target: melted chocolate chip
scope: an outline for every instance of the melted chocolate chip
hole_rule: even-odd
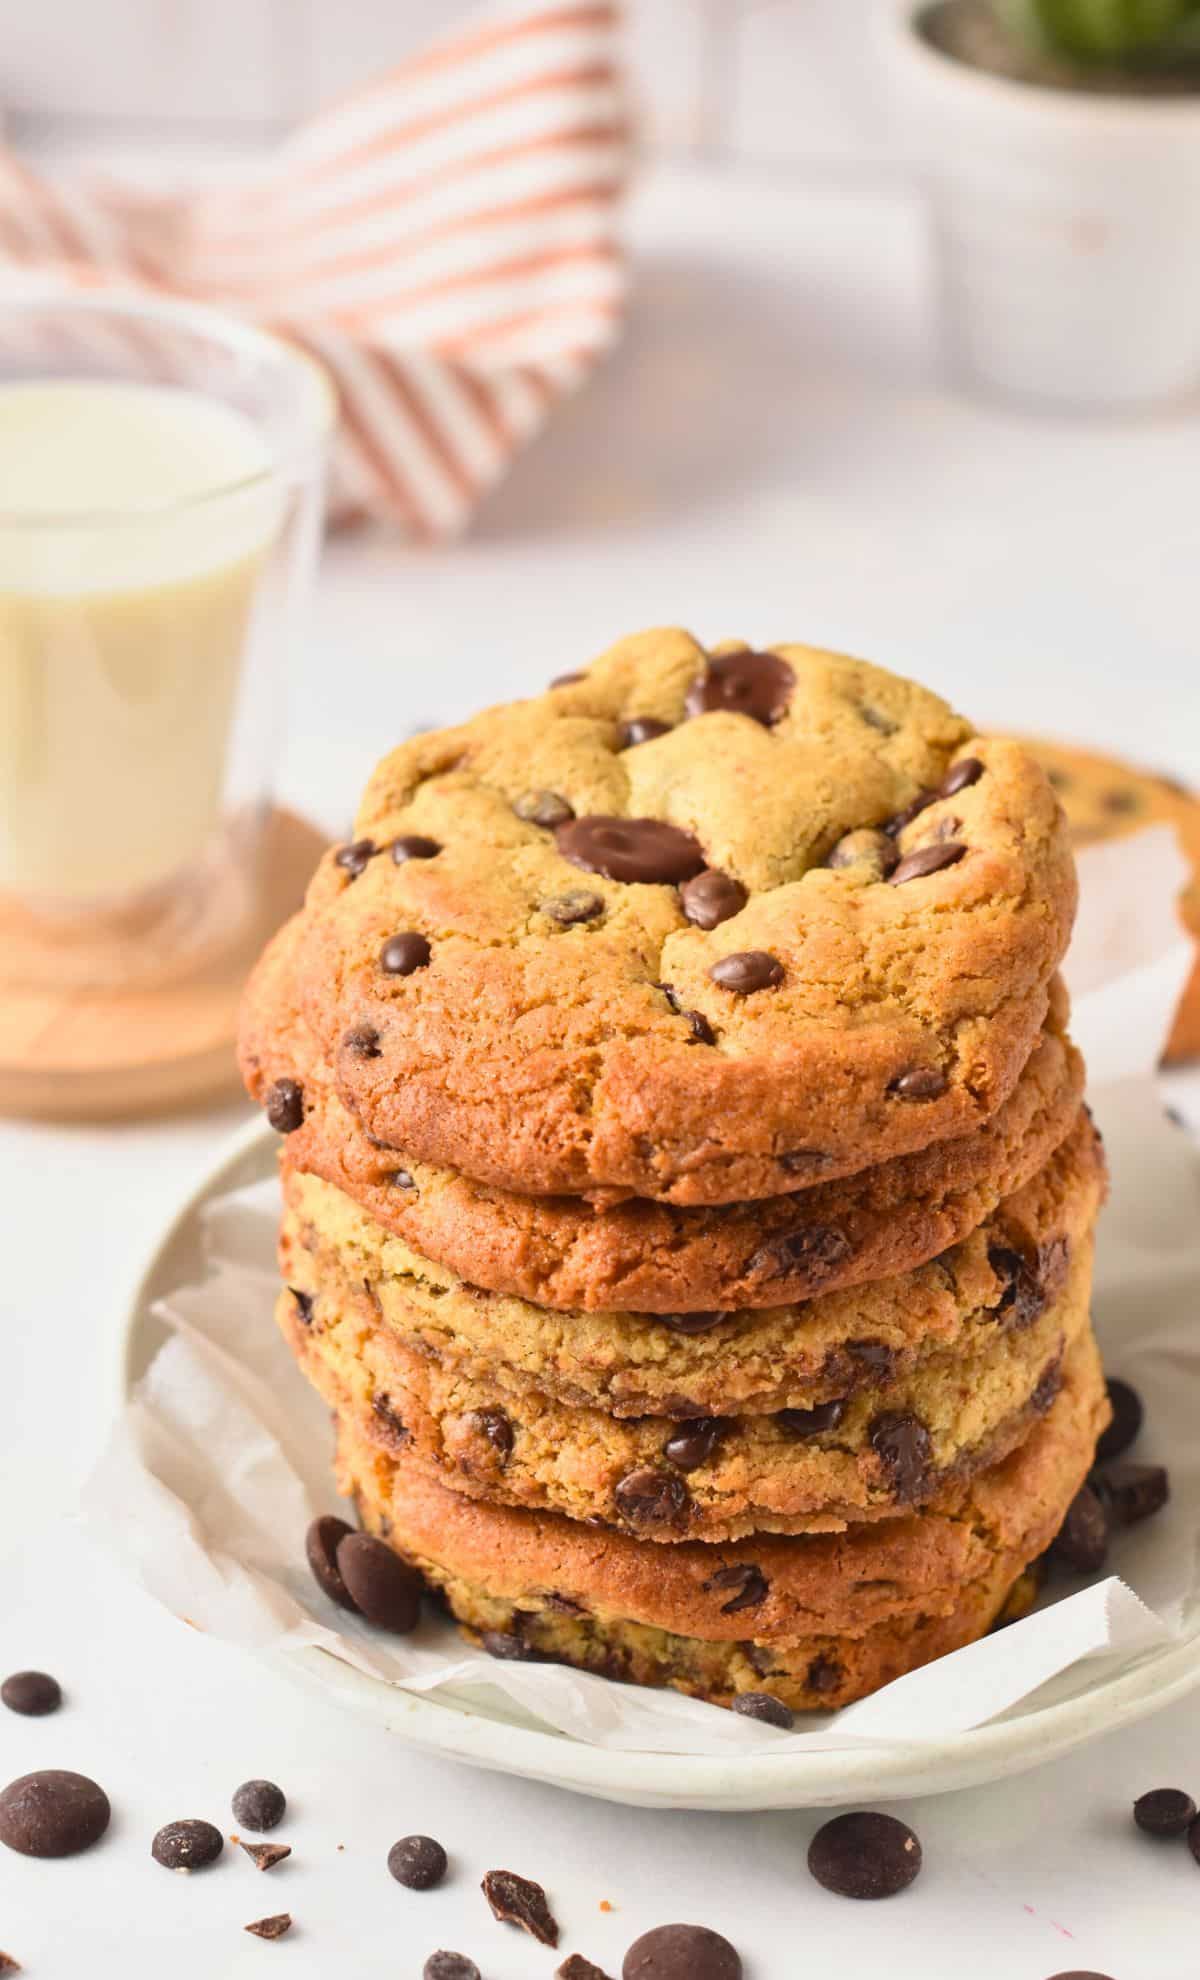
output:
[[[807,1859],[810,1873],[824,1888],[840,1896],[861,1900],[875,1900],[894,1896],[912,1884],[922,1868],[922,1848],[914,1832],[897,1818],[871,1810],[840,1815],[822,1826],[812,1840]]]
[[[785,1409],[776,1413],[773,1419],[789,1438],[803,1441],[835,1429],[841,1422],[847,1406],[844,1399],[834,1399],[807,1409]]]
[[[730,1313],[725,1310],[713,1310],[679,1313],[657,1313],[645,1317],[668,1327],[673,1331],[685,1335],[697,1335],[707,1333],[730,1317]]]
[[[888,1091],[909,1100],[927,1100],[939,1097],[947,1091],[949,1082],[946,1073],[939,1067],[919,1067],[910,1070],[900,1075],[891,1082]]]
[[[890,877],[889,885],[899,886],[920,878],[926,877],[956,864],[965,856],[967,849],[963,843],[951,840],[920,848],[902,858]]]
[[[181,1819],[166,1824],[154,1835],[151,1851],[153,1859],[162,1866],[173,1871],[190,1871],[211,1865],[221,1855],[223,1848],[223,1835],[213,1824],[201,1819]]]
[[[540,1661],[537,1651],[518,1634],[489,1629],[481,1635],[481,1644],[487,1654],[500,1661]]]
[[[984,774],[984,765],[978,758],[968,757],[953,765],[946,775],[938,789],[938,799],[948,798],[977,783]]]
[[[292,1078],[281,1078],[273,1083],[267,1091],[265,1099],[265,1112],[268,1123],[277,1132],[285,1135],[297,1131],[301,1126],[304,1118],[303,1087]]]
[[[700,872],[705,857],[697,841],[688,832],[656,819],[629,819],[604,815],[593,815],[566,822],[557,828],[555,835],[559,853],[572,864],[626,884],[677,884]]]
[[[266,1779],[256,1778],[241,1784],[232,1797],[232,1811],[239,1825],[255,1833],[265,1833],[277,1827],[284,1817],[287,1806],[285,1792],[275,1783]]]
[[[708,1019],[697,1010],[683,1010],[679,1013],[686,1019],[691,1034],[687,1042],[692,1044],[715,1045],[716,1036]]]
[[[1104,1462],[1120,1457],[1133,1444],[1141,1430],[1144,1417],[1144,1410],[1139,1394],[1127,1383],[1116,1377],[1109,1379],[1107,1384],[1108,1398],[1113,1413],[1112,1420],[1099,1439],[1096,1450],[1097,1461]]]
[[[615,1487],[614,1498],[617,1509],[631,1525],[642,1528],[677,1526],[683,1521],[690,1506],[690,1496],[681,1479],[673,1473],[651,1467],[641,1467],[623,1477]]]
[[[852,1361],[881,1377],[888,1376],[893,1372],[896,1359],[896,1351],[886,1343],[868,1339],[849,1340],[845,1345],[845,1351]]]
[[[381,1056],[380,1035],[373,1026],[365,1024],[352,1028],[345,1033],[342,1041],[344,1048],[354,1056],[363,1060],[371,1060]]]
[[[1110,1465],[1090,1479],[1091,1487],[1102,1503],[1113,1525],[1120,1527],[1130,1526],[1156,1514],[1169,1501],[1169,1474],[1163,1466],[1124,1462]]]
[[[505,1411],[499,1408],[484,1408],[471,1411],[469,1419],[485,1438],[497,1455],[502,1466],[508,1462],[514,1447],[514,1432],[512,1423]]]
[[[1073,1574],[1090,1574],[1100,1571],[1107,1558],[1109,1539],[1109,1520],[1104,1506],[1095,1492],[1085,1484],[1072,1502],[1050,1551],[1051,1559],[1056,1565]]]
[[[675,1467],[685,1472],[693,1471],[709,1463],[733,1427],[732,1419],[724,1417],[701,1417],[687,1421],[669,1437],[664,1446],[664,1454]]]
[[[581,889],[576,889],[544,901],[540,904],[542,913],[564,926],[589,923],[604,914],[604,902],[600,896]]]
[[[495,1918],[518,1926],[541,1944],[556,1948],[559,1938],[559,1928],[549,1908],[544,1889],[538,1884],[507,1870],[494,1870],[486,1873],[480,1886]]]
[[[1008,1326],[1020,1329],[1028,1326],[1042,1314],[1047,1304],[1046,1291],[1037,1273],[1021,1253],[1009,1247],[993,1245],[988,1248],[988,1264],[1005,1286],[994,1312]]]
[[[395,1634],[407,1634],[415,1627],[419,1617],[423,1583],[420,1574],[382,1541],[367,1533],[350,1532],[337,1544],[336,1567],[355,1607],[369,1621]]]
[[[313,1520],[306,1532],[305,1547],[309,1568],[322,1591],[340,1607],[352,1611],[356,1606],[337,1567],[336,1557],[339,1544],[354,1531],[344,1520],[332,1515],[324,1515]]]
[[[871,1445],[889,1475],[892,1488],[899,1501],[914,1501],[927,1485],[932,1459],[932,1442],[927,1428],[914,1414],[898,1412],[885,1412],[872,1421],[869,1431]]]
[[[745,715],[767,726],[777,723],[786,711],[795,685],[795,675],[790,665],[774,652],[746,650],[709,658],[705,672],[694,681],[688,691],[685,704],[688,716],[697,717],[706,712],[725,711]]]
[[[380,1392],[372,1398],[372,1413],[388,1434],[389,1441],[397,1445],[405,1445],[410,1439],[410,1434],[401,1416],[393,1406],[389,1394]]]
[[[294,1287],[289,1286],[288,1290],[291,1295],[296,1307],[298,1317],[304,1326],[311,1326],[315,1302],[315,1296]]]
[[[525,793],[514,802],[512,808],[516,816],[523,821],[541,826],[548,829],[562,825],[574,818],[574,811],[569,802],[558,793],[544,790],[536,790]]]
[[[862,869],[875,879],[887,878],[899,861],[899,853],[893,841],[884,831],[867,828],[860,828],[847,833],[833,845],[825,861],[826,868],[834,870]]]
[[[735,1564],[720,1570],[702,1585],[704,1591],[733,1591],[729,1600],[721,1605],[721,1613],[728,1615],[756,1607],[768,1596],[769,1584],[761,1569],[755,1564]]]
[[[416,931],[404,931],[393,936],[384,943],[380,951],[379,962],[384,972],[391,975],[407,976],[427,966],[431,958],[431,947],[426,937]]]
[[[619,747],[623,750],[662,736],[670,732],[671,724],[653,717],[635,717],[621,723],[618,731]]]
[[[742,1980],[742,1962],[736,1950],[726,1938],[704,1927],[687,1924],[669,1924],[657,1928],[641,1936],[628,1950],[622,1968],[622,1980]]]
[[[938,794],[936,790],[929,789],[921,792],[906,806],[886,820],[881,828],[884,833],[894,838],[936,801]]]
[[[725,956],[712,965],[708,973],[713,981],[737,995],[747,995],[782,983],[785,971],[777,958],[765,951],[750,950]]]
[[[694,925],[709,931],[739,913],[748,899],[747,890],[738,880],[716,869],[706,869],[685,883],[680,890],[680,898],[685,918]]]
[[[342,847],[334,855],[335,864],[346,872],[351,880],[357,878],[365,869],[371,859],[375,856],[379,849],[372,839],[364,838]]]
[[[399,837],[392,842],[390,850],[394,862],[399,865],[411,860],[424,861],[434,858],[443,849],[438,841],[423,835],[413,834]]]
[[[423,1891],[434,1888],[444,1880],[448,1865],[446,1850],[435,1839],[421,1835],[412,1835],[397,1841],[388,1852],[387,1867],[392,1877],[406,1888]]]
[[[819,1285],[851,1250],[850,1240],[839,1230],[824,1224],[798,1227],[771,1240],[752,1254],[747,1264],[746,1271],[757,1276],[775,1275],[782,1276],[804,1271],[812,1285]]]
[[[810,1663],[806,1676],[806,1687],[818,1695],[825,1695],[837,1689],[842,1680],[844,1673],[839,1663],[822,1652]]]
[[[22,1716],[41,1717],[57,1711],[62,1703],[62,1692],[58,1681],[47,1673],[32,1670],[15,1673],[7,1678],[0,1687],[0,1702],[9,1710]]]
[[[782,1730],[792,1730],[795,1723],[794,1715],[788,1706],[771,1694],[760,1692],[739,1693],[732,1701],[732,1710],[736,1713]]]
[[[1044,1414],[1049,1410],[1061,1391],[1063,1382],[1062,1359],[1061,1353],[1053,1358],[1047,1365],[1030,1396],[1030,1407],[1039,1414]]]

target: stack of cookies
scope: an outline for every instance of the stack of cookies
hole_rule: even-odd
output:
[[[418,1567],[468,1633],[499,1656],[544,1657],[718,1701],[767,1692],[794,1710],[834,1708],[978,1636],[1018,1608],[1089,1469],[1109,1408],[1089,1321],[1092,1233],[1106,1183],[1057,974],[1075,910],[1075,880],[1062,812],[1041,768],[1014,742],[980,738],[936,696],[864,663],[797,645],[707,650],[672,629],[633,637],[539,696],[404,743],[372,775],[350,843],[332,851],[251,981],[241,1035],[245,1081],[282,1138],[282,1331],[336,1417],[338,1475],[365,1528]]]

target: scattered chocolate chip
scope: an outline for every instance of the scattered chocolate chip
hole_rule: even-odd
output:
[[[581,889],[576,889],[544,901],[540,904],[542,912],[552,919],[565,926],[589,923],[604,914],[604,900],[599,896]]]
[[[511,1420],[505,1411],[499,1408],[486,1408],[470,1411],[470,1420],[486,1439],[498,1456],[503,1466],[510,1459],[514,1446],[514,1432]]]
[[[525,793],[515,801],[512,808],[516,816],[523,821],[541,826],[548,829],[562,825],[574,818],[574,810],[567,800],[557,793],[545,790],[536,790]]]
[[[268,1089],[265,1101],[265,1112],[269,1125],[280,1134],[289,1134],[300,1128],[304,1118],[303,1089],[299,1083],[289,1078],[280,1078]]]
[[[442,1845],[432,1838],[421,1835],[412,1835],[395,1842],[388,1853],[387,1866],[392,1878],[407,1888],[424,1891],[437,1887],[446,1875],[448,1864],[447,1854]]]
[[[517,1925],[541,1944],[556,1948],[559,1937],[559,1928],[549,1908],[544,1890],[539,1884],[506,1870],[493,1870],[486,1873],[482,1881],[481,1888],[494,1916],[500,1921]]]
[[[742,1980],[742,1962],[733,1945],[721,1935],[703,1927],[685,1924],[668,1924],[654,1929],[638,1938],[625,1955],[621,1980]]]
[[[988,1263],[995,1274],[1005,1285],[994,1311],[996,1316],[1010,1326],[1019,1329],[1028,1326],[1042,1314],[1047,1304],[1047,1292],[1038,1274],[1021,1253],[1009,1247],[993,1245],[988,1248]]]
[[[551,689],[561,688],[577,683],[585,678],[583,670],[575,670],[562,673],[553,678],[550,683]]]
[[[666,1326],[673,1331],[685,1335],[698,1335],[707,1333],[730,1317],[730,1313],[724,1310],[677,1313],[657,1313],[645,1317]]]
[[[900,1820],[884,1813],[865,1811],[841,1815],[823,1825],[814,1836],[808,1852],[808,1868],[814,1879],[829,1891],[848,1898],[871,1900],[894,1896],[912,1884],[922,1867],[922,1849],[914,1832]]]
[[[239,1824],[255,1833],[263,1833],[276,1828],[283,1818],[287,1806],[285,1794],[274,1782],[263,1779],[252,1779],[242,1784],[232,1796],[232,1811]]]
[[[260,1872],[269,1871],[290,1856],[292,1846],[280,1843],[250,1843],[240,1840],[240,1847],[251,1859]]]
[[[335,864],[346,872],[351,880],[359,876],[379,850],[374,841],[369,838],[365,838],[341,847],[334,855]]]
[[[486,1653],[499,1661],[539,1661],[536,1651],[519,1634],[495,1630],[482,1632],[481,1643]]]
[[[263,1918],[246,1925],[244,1930],[253,1935],[266,1940],[279,1939],[289,1931],[293,1922],[290,1914],[282,1913]]]
[[[1077,1574],[1093,1574],[1103,1567],[1107,1558],[1109,1539],[1109,1519],[1105,1508],[1098,1496],[1089,1486],[1084,1485],[1073,1500],[1050,1551],[1054,1563],[1069,1572]]]
[[[379,956],[380,966],[388,975],[407,976],[427,966],[431,958],[431,947],[426,937],[415,931],[404,931],[389,938],[382,946]]]
[[[717,869],[706,869],[684,883],[680,890],[680,899],[684,915],[688,922],[709,931],[739,913],[748,900],[748,892],[741,882]]]
[[[1146,1834],[1162,1839],[1178,1837],[1186,1833],[1197,1818],[1197,1806],[1193,1798],[1182,1789],[1163,1788],[1146,1792],[1133,1803],[1133,1818],[1137,1827]]]
[[[345,1048],[354,1056],[363,1060],[372,1060],[381,1056],[379,1032],[372,1026],[365,1024],[352,1028],[345,1033],[342,1041]]]
[[[684,1472],[696,1470],[709,1462],[733,1427],[732,1419],[722,1417],[701,1417],[687,1421],[669,1437],[664,1446],[664,1454],[671,1463]]]
[[[10,1710],[23,1716],[45,1716],[59,1709],[62,1703],[62,1690],[56,1679],[46,1673],[31,1670],[16,1673],[8,1677],[0,1687],[0,1702]]]
[[[984,765],[978,758],[968,757],[961,760],[951,767],[939,787],[937,795],[939,799],[946,799],[977,783],[984,774]]]
[[[288,1290],[295,1304],[299,1320],[307,1327],[311,1325],[315,1302],[315,1296],[298,1288],[288,1286]]]
[[[801,1225],[772,1239],[753,1253],[747,1263],[746,1271],[755,1275],[789,1275],[803,1270],[816,1286],[846,1257],[851,1248],[850,1240],[838,1229],[823,1225]]]
[[[690,1506],[690,1497],[681,1479],[673,1473],[651,1467],[641,1467],[623,1477],[615,1487],[613,1496],[617,1509],[630,1524],[640,1527],[674,1526],[680,1523]]]
[[[687,693],[685,705],[688,715],[693,717],[719,710],[746,715],[768,727],[778,722],[786,711],[795,683],[795,675],[790,665],[773,652],[746,650],[710,658],[704,673],[694,680]]]
[[[1104,1471],[1093,1475],[1090,1484],[1095,1495],[1099,1497],[1113,1525],[1121,1528],[1136,1524],[1160,1511],[1169,1499],[1169,1476],[1164,1466],[1127,1463],[1110,1464]]]
[[[891,1082],[888,1090],[899,1097],[910,1100],[926,1100],[940,1097],[947,1091],[949,1082],[946,1074],[940,1067],[918,1067],[901,1074]]]
[[[393,861],[399,865],[411,860],[425,861],[434,858],[443,849],[438,841],[424,835],[414,834],[399,837],[392,842],[390,850]]]
[[[338,1544],[336,1558],[337,1568],[354,1605],[367,1620],[395,1634],[408,1634],[419,1620],[422,1583],[421,1575],[382,1541],[370,1534],[350,1532]]]
[[[37,1858],[56,1858],[78,1853],[96,1844],[108,1828],[111,1812],[108,1796],[93,1780],[78,1773],[55,1769],[31,1773],[14,1779],[0,1794],[0,1842],[17,1853]]]
[[[704,1591],[733,1591],[730,1600],[721,1605],[721,1614],[733,1614],[758,1606],[766,1597],[770,1586],[760,1568],[753,1564],[735,1564],[720,1570],[701,1586]]]
[[[889,878],[889,885],[898,886],[919,878],[926,877],[956,864],[965,856],[967,849],[962,842],[949,840],[920,848],[903,857]]]
[[[609,1976],[590,1961],[578,1954],[571,1954],[556,1970],[556,1980],[609,1980]]]
[[[423,1966],[423,1980],[481,1980],[480,1972],[475,1963],[462,1954],[451,1951],[439,1950],[430,1955]]]
[[[783,1730],[793,1730],[795,1720],[793,1712],[779,1699],[770,1694],[762,1692],[739,1693],[732,1701],[732,1710],[736,1713]]]
[[[888,1474],[895,1496],[902,1501],[911,1501],[920,1495],[927,1484],[932,1463],[932,1441],[925,1425],[913,1413],[885,1412],[872,1421],[868,1432],[871,1444]]]
[[[335,1560],[340,1542],[354,1531],[344,1520],[332,1515],[323,1515],[313,1520],[306,1531],[305,1548],[309,1568],[322,1591],[341,1608],[354,1611],[355,1605],[343,1581]]]
[[[880,829],[890,837],[894,838],[937,800],[937,790],[929,789],[921,792],[906,806],[886,820]]]
[[[657,718],[649,717],[635,717],[621,723],[618,730],[619,746],[622,750],[662,736],[669,732],[672,725]]]
[[[569,863],[621,883],[678,884],[700,872],[705,863],[702,850],[692,834],[657,819],[629,819],[608,815],[591,815],[566,822],[556,828],[555,837],[559,852]]]
[[[173,1871],[188,1872],[209,1866],[222,1854],[223,1838],[220,1830],[210,1823],[199,1819],[180,1819],[164,1825],[154,1836],[151,1851],[153,1859],[163,1867]]]
[[[835,1429],[842,1420],[847,1406],[844,1399],[834,1399],[807,1409],[792,1408],[777,1412],[772,1420],[790,1437],[802,1441]]]
[[[842,1666],[834,1659],[821,1652],[810,1664],[806,1676],[807,1687],[819,1695],[824,1695],[838,1688],[844,1674]]]
[[[1112,1411],[1112,1420],[1098,1440],[1096,1454],[1098,1462],[1105,1462],[1120,1457],[1134,1443],[1143,1425],[1144,1411],[1140,1396],[1129,1384],[1115,1376],[1107,1381],[1108,1398]]]
[[[402,1417],[392,1404],[390,1397],[386,1392],[379,1392],[373,1396],[371,1404],[372,1414],[388,1433],[390,1440],[400,1445],[406,1444],[410,1438],[409,1430]]]
[[[778,985],[784,978],[784,970],[777,958],[765,951],[750,950],[725,956],[712,965],[708,973],[711,979],[734,994],[745,995]]]

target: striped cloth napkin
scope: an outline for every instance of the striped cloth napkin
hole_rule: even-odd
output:
[[[332,461],[334,511],[388,517],[417,536],[447,536],[463,528],[481,498],[563,395],[577,388],[618,335],[625,309],[626,273],[619,237],[620,201],[628,164],[629,128],[621,65],[621,9],[609,0],[495,0],[458,29],[307,123],[244,181],[191,194],[157,196],[103,178],[41,178],[0,146],[0,296],[36,275],[76,289],[135,286],[213,305],[290,337],[326,364],[337,391],[341,416]]]

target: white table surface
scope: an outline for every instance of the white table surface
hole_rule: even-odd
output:
[[[802,1864],[815,1817],[660,1814],[618,1809],[422,1758],[293,1692],[149,1606],[68,1525],[107,1426],[121,1298],[156,1230],[245,1113],[233,1107],[164,1124],[70,1129],[0,1123],[5,1373],[0,1388],[0,1670],[38,1665],[61,1675],[69,1708],[44,1722],[0,1714],[0,1777],[57,1764],[93,1773],[117,1810],[109,1840],[72,1864],[0,1861],[0,1941],[36,1980],[79,1980],[86,1974],[213,1980],[265,1972],[407,1980],[436,1945],[470,1952],[488,1980],[549,1980],[557,1960],[489,1919],[476,1885],[484,1869],[503,1864],[546,1882],[573,1949],[617,1975],[625,1945],[650,1925],[683,1917],[724,1929],[742,1949],[748,1980],[884,1975],[898,1980],[1036,1980],[1081,1967],[1121,1980],[1192,1980],[1200,1971],[1200,1873],[1184,1850],[1156,1848],[1131,1834],[1127,1805],[1145,1787],[1178,1781],[1200,1794],[1200,1703],[1190,1702],[1026,1779],[915,1806],[928,1866],[913,1893],[889,1906],[851,1906],[817,1890]],[[883,184],[701,172],[662,171],[642,189],[634,216],[641,263],[631,332],[621,355],[520,464],[465,545],[422,555],[364,537],[331,548],[307,652],[297,658],[281,784],[285,796],[339,830],[371,761],[406,728],[542,682],[638,624],[684,619],[702,636],[803,637],[865,651],[944,688],[979,719],[1089,739],[1200,779],[1196,526],[1200,416],[1195,408],[1136,422],[1079,423],[964,402],[937,382],[922,232],[912,203]],[[289,1793],[293,1861],[262,1877],[235,1851],[207,1876],[168,1878],[149,1862],[149,1837],[164,1819],[200,1813],[229,1828],[228,1793],[253,1773],[277,1778]],[[405,1893],[385,1873],[387,1846],[414,1829],[439,1835],[453,1854],[452,1877],[437,1894]],[[270,1947],[240,1933],[246,1921],[286,1907],[297,1921],[290,1938]]]

